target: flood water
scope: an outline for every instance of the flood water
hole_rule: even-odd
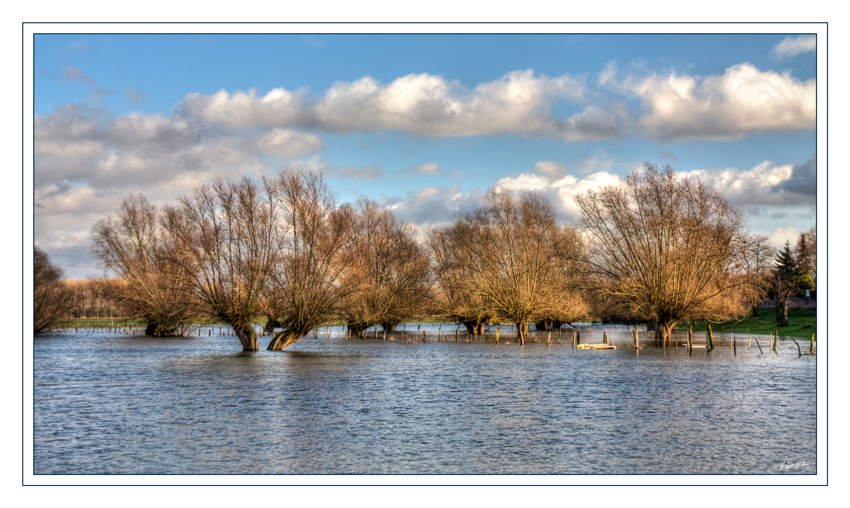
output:
[[[37,336],[34,341],[34,474],[465,474],[811,474],[816,472],[816,357],[799,353],[793,341],[781,341],[777,353],[768,352],[767,338],[759,338],[763,352],[739,339],[736,356],[721,339],[714,350],[696,349],[690,355],[685,347],[654,348],[651,344],[636,353],[626,332],[611,332],[617,350],[585,350],[574,348],[569,341],[518,345],[514,336],[503,332],[500,341],[466,343],[463,333],[455,343],[454,328],[442,343],[433,324],[425,341],[346,340],[340,336],[307,338],[281,352],[242,353],[236,337],[218,335],[163,339],[112,333],[60,333]],[[806,466],[782,471],[779,464],[806,461]],[[582,334],[582,342],[601,342],[601,334]]]

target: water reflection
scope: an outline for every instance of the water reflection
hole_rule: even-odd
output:
[[[101,334],[56,335],[37,338],[34,345],[35,472],[59,474],[94,473],[252,474],[379,473],[565,474],[576,473],[729,473],[790,474],[815,473],[815,357],[797,354],[796,345],[781,342],[777,352],[724,348],[720,337],[714,351],[696,350],[690,355],[684,347],[629,349],[630,332],[608,332],[618,350],[579,350],[567,344],[532,343],[522,347],[489,341],[429,341],[412,344],[379,340],[305,339],[283,353],[240,353],[235,337],[222,336],[163,339]],[[779,464],[802,461],[808,466],[780,471]],[[601,343],[601,337],[587,332],[581,339]],[[435,325],[425,331],[439,336]]]

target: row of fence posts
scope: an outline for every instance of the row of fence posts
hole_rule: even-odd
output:
[[[123,334],[144,333],[142,327],[114,327],[111,322],[109,327],[86,327],[81,330],[75,324],[74,333],[96,333],[96,330],[106,330],[106,333],[119,333]],[[689,326],[687,338],[687,347],[690,354],[695,347],[704,347],[709,351],[715,348],[713,333],[710,325],[707,325],[706,346],[695,346],[693,340],[693,329]],[[776,352],[778,341],[778,332],[769,334],[769,350]],[[632,330],[635,351],[641,349],[637,324]],[[730,339],[730,347],[735,355],[737,355],[737,340],[732,332]],[[206,329],[207,336],[211,336],[214,327],[196,327],[196,335],[200,337],[202,329]],[[576,348],[580,341],[580,332],[573,330],[572,346]],[[809,354],[815,355],[815,334],[813,333],[810,340]],[[445,342],[445,335],[440,326],[438,332],[438,341]],[[499,344],[500,329],[498,325],[495,329],[495,343]],[[791,338],[798,349],[798,356],[802,356],[802,348],[795,338]],[[608,345],[610,344],[607,332],[603,332],[603,344]],[[547,345],[551,345],[552,331],[548,330]],[[459,327],[455,328],[455,342],[459,341]],[[754,338],[750,334],[747,349],[750,350]],[[761,355],[763,351],[757,337],[755,341]],[[426,331],[422,329],[422,341],[427,342]],[[331,338],[331,327],[327,326],[327,338]],[[260,327],[258,335],[263,336],[265,331],[264,327]],[[558,343],[560,343],[562,329],[558,328]],[[350,331],[346,329],[345,340],[350,339]],[[374,332],[374,339],[378,338],[378,331],[376,326]],[[364,330],[360,338],[365,339],[368,332]],[[401,331],[401,341],[404,342],[404,327]],[[233,334],[233,329],[225,330],[229,336]],[[219,336],[223,333],[222,326],[218,326]],[[318,339],[319,328],[315,328],[314,333]],[[383,330],[383,340],[386,340],[386,330]],[[471,343],[471,335],[468,335],[467,341]],[[665,349],[667,340],[662,339]],[[70,327],[63,330],[70,332]],[[421,324],[416,329],[421,330]],[[675,343],[678,347],[678,337]]]

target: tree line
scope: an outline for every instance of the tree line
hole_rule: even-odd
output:
[[[541,194],[488,191],[477,208],[457,215],[450,225],[418,231],[369,198],[342,204],[318,172],[287,169],[264,179],[215,180],[159,209],[137,194],[127,198],[116,213],[99,221],[91,230],[91,251],[101,267],[117,276],[93,281],[102,295],[121,309],[125,317],[146,320],[148,335],[172,336],[200,317],[212,317],[230,325],[245,351],[259,350],[253,319],[265,316],[267,332],[273,334],[267,349],[280,351],[319,326],[343,322],[355,336],[375,324],[392,331],[401,322],[435,315],[464,325],[470,334],[482,334],[488,322],[513,322],[523,344],[531,322],[540,330],[593,317],[608,321],[645,322],[666,341],[677,322],[699,319],[719,321],[740,317],[769,295],[790,297],[815,280],[814,228],[801,236],[795,251],[774,252],[764,237],[746,232],[741,215],[720,195],[700,182],[647,162],[642,171],[632,172],[619,184],[588,191],[576,200],[582,214],[574,226],[558,224],[553,204]]]

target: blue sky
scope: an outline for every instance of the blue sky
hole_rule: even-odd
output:
[[[298,35],[181,35],[67,34],[34,36],[35,189],[35,239],[72,278],[97,273],[88,254],[88,231],[96,220],[114,211],[130,192],[141,192],[160,205],[216,176],[263,175],[288,165],[321,169],[343,201],[370,196],[417,225],[446,223],[459,211],[474,206],[486,189],[541,191],[552,199],[565,224],[576,218],[575,196],[596,186],[614,183],[646,161],[670,165],[713,186],[745,214],[749,228],[781,243],[815,224],[815,37],[800,34],[634,35]]]

